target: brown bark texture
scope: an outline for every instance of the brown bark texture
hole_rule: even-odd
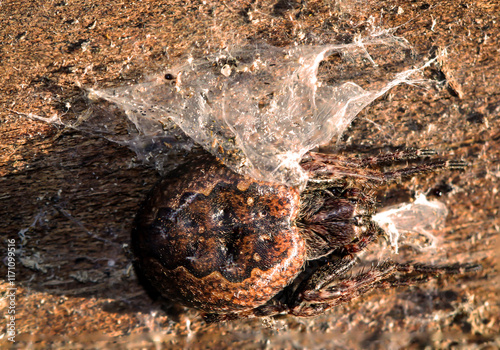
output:
[[[492,349],[500,347],[499,261],[500,197],[500,4],[496,0],[458,1],[417,0],[359,1],[284,1],[211,1],[181,0],[161,1],[5,1],[0,2],[0,253],[3,261],[0,265],[0,313],[6,316],[9,309],[7,265],[8,240],[15,240],[16,342],[11,344],[5,332],[8,319],[2,317],[0,347],[27,348],[132,348],[151,349],[161,348],[322,349],[452,348],[459,349]],[[428,78],[443,82],[426,89],[410,86],[398,86],[363,110],[340,141],[320,150],[348,154],[375,155],[396,149],[411,148],[432,149],[451,158],[469,163],[464,172],[446,171],[400,182],[379,195],[382,206],[410,200],[416,192],[423,192],[444,202],[450,210],[445,229],[437,233],[439,243],[434,249],[421,251],[402,246],[398,255],[386,253],[395,260],[439,263],[474,262],[484,266],[480,273],[450,278],[441,278],[413,287],[373,292],[317,317],[304,319],[289,317],[238,320],[224,323],[206,324],[197,312],[151,299],[137,280],[132,267],[129,247],[131,226],[138,206],[159,176],[153,167],[143,164],[131,150],[108,140],[84,125],[76,130],[38,120],[32,116],[80,120],[89,106],[84,91],[139,82],[150,73],[159,72],[191,49],[215,50],[230,42],[259,39],[280,47],[300,41],[323,43],[348,42],[367,34],[375,28],[391,28],[412,45],[412,52],[423,62],[447,51],[426,73]],[[321,73],[328,80],[328,64]]]

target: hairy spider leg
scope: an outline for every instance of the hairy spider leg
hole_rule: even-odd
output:
[[[403,161],[411,161],[419,159],[436,155],[436,151],[426,149],[422,150],[414,149],[412,150],[401,150],[375,156],[370,156],[361,158],[360,161],[362,165],[371,166],[378,166],[386,164],[392,164]]]
[[[341,155],[310,152],[304,160],[304,162],[315,161],[326,163],[334,163],[341,164],[344,166],[379,166],[385,164],[391,164],[403,161],[410,161],[436,155],[436,151],[424,149],[423,150],[415,149],[410,149],[408,150],[400,150],[374,156],[369,156],[357,158],[347,157]]]
[[[413,176],[418,174],[438,171],[448,169],[463,169],[467,164],[462,161],[455,161],[436,159],[430,159],[420,164],[384,172],[375,169],[371,169],[366,168],[367,164],[380,166],[385,163],[392,164],[403,159],[412,160],[409,158],[404,158],[398,153],[393,153],[378,157],[380,160],[375,161],[373,157],[362,159],[359,161],[352,162],[340,156],[316,155],[310,158],[301,164],[302,168],[307,172],[310,178],[308,184],[311,188],[325,186],[325,183],[337,182],[343,179],[350,179],[358,182],[358,185],[365,186],[378,186],[382,184]]]
[[[331,277],[339,276],[336,268],[345,271],[342,264],[333,265],[318,269],[318,274],[311,278],[319,283],[308,284],[306,288],[301,289],[295,299],[295,303],[288,312],[296,316],[305,317],[318,315],[338,305],[352,300],[374,289],[385,289],[405,285],[412,285],[425,282],[432,276],[436,276],[448,274],[461,274],[479,271],[482,266],[474,264],[459,264],[435,266],[426,264],[399,263],[389,260],[365,272],[355,276],[338,278],[337,284]],[[319,275],[325,273],[326,277]],[[328,283],[323,282],[328,279]]]
[[[415,175],[424,173],[433,172],[444,169],[463,169],[466,165],[466,163],[462,161],[436,160],[434,161],[418,165],[411,167],[407,167],[399,169],[393,171],[389,171],[382,173],[385,181],[388,182],[396,181],[403,178],[410,177]]]

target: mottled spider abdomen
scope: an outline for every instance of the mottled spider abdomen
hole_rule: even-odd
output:
[[[251,309],[265,303],[292,281],[299,273],[306,260],[305,243],[294,223],[299,210],[300,196],[298,191],[285,186],[257,181],[237,174],[215,160],[195,165],[191,164],[181,167],[159,182],[154,188],[138,213],[132,239],[138,265],[147,278],[164,297],[187,306],[211,312],[232,312]]]

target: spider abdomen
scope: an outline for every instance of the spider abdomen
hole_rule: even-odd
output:
[[[153,189],[137,216],[133,236],[133,244],[139,267],[150,282],[164,297],[187,306],[211,312],[224,312],[251,309],[265,303],[290,283],[300,272],[306,260],[306,250],[304,241],[294,223],[300,207],[300,196],[297,190],[286,186],[258,181],[235,173],[214,160],[201,163],[197,166],[189,165],[189,170],[182,167],[159,182]]]

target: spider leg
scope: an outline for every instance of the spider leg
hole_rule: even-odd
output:
[[[305,159],[305,162],[320,162],[330,164],[336,164],[346,166],[380,166],[386,164],[391,164],[403,161],[409,161],[417,159],[436,155],[436,151],[424,149],[422,150],[416,149],[410,149],[406,150],[401,150],[378,155],[376,156],[371,156],[356,158],[346,157],[341,155],[310,152]]]
[[[399,169],[393,171],[389,171],[382,173],[385,182],[390,182],[399,180],[405,178],[424,173],[433,172],[443,169],[463,169],[466,165],[466,163],[462,161],[436,160],[421,164],[411,167],[407,167]]]
[[[300,299],[299,294],[306,290],[318,290],[333,283],[337,279],[341,276],[347,274],[353,267],[356,263],[356,256],[361,252],[365,250],[368,245],[376,240],[380,236],[386,234],[378,225],[371,223],[368,230],[365,231],[362,236],[358,237],[350,243],[339,248],[327,257],[328,260],[318,267],[299,285],[291,299]]]
[[[426,159],[420,164],[390,171],[382,172],[378,170],[367,168],[367,166],[380,166],[384,164],[391,164],[403,160],[412,160],[421,157],[425,157],[432,155],[432,151],[401,151],[379,156],[352,160],[336,155],[330,155],[315,153],[309,156],[305,160],[301,165],[305,171],[309,174],[309,181],[312,186],[316,183],[335,183],[349,178],[356,179],[359,185],[364,187],[371,186],[378,186],[385,183],[413,176],[418,174],[432,172],[444,169],[463,169],[467,164],[462,161],[453,161],[438,159]]]
[[[311,158],[300,164],[301,166],[307,173],[309,177],[308,187],[320,187],[324,184],[334,184],[338,181],[340,185],[347,179],[356,179],[359,186],[363,186],[367,183],[371,182],[382,183],[385,181],[383,174],[379,170],[368,169],[362,165],[359,161],[347,161],[340,158],[336,159],[332,158],[324,161],[317,157]]]
[[[208,313],[203,315],[205,322],[210,323],[214,323],[234,320],[246,318],[269,317],[276,316],[289,313],[289,309],[287,305],[278,301],[272,303],[268,303],[256,308],[244,311],[237,313],[224,313],[226,314]]]
[[[289,313],[296,316],[305,317],[318,315],[333,307],[352,300],[374,289],[384,289],[404,285],[413,285],[419,283],[425,282],[429,277],[444,274],[460,274],[474,272],[480,270],[481,266],[472,264],[461,264],[438,266],[422,264],[402,264],[391,261],[387,261],[374,267],[370,271],[351,277],[339,278],[335,285],[333,282],[338,275],[334,270],[324,269],[326,273],[330,272],[331,276],[327,276],[328,283],[323,283],[322,277],[318,275],[314,277],[321,282],[314,285],[314,281],[309,284],[305,284],[308,288],[302,288],[295,296],[294,304],[290,308]],[[324,271],[317,270],[320,273]]]
[[[424,149],[423,150],[413,149],[405,150],[396,151],[376,156],[368,157],[364,157],[359,160],[362,165],[373,166],[380,166],[386,164],[392,164],[403,161],[410,161],[418,159],[432,156],[436,155],[436,151]]]
[[[338,280],[336,284],[332,285],[332,281],[327,285],[323,285],[320,289],[314,286],[298,291],[296,298],[290,308],[290,313],[296,316],[305,317],[318,315],[335,306],[352,300],[368,292],[376,287],[383,279],[387,278],[393,274],[395,270],[395,266],[388,262],[381,265],[373,267],[370,271],[356,275],[356,276]],[[316,278],[321,281],[321,276],[316,276]]]
[[[329,285],[342,276],[348,273],[353,268],[356,263],[356,258],[352,255],[347,255],[341,258],[331,259],[323,265],[317,268],[311,276],[301,283],[301,284],[294,293],[295,295],[290,299],[297,299],[297,297],[302,297],[301,295],[304,291],[313,290],[319,290]]]

